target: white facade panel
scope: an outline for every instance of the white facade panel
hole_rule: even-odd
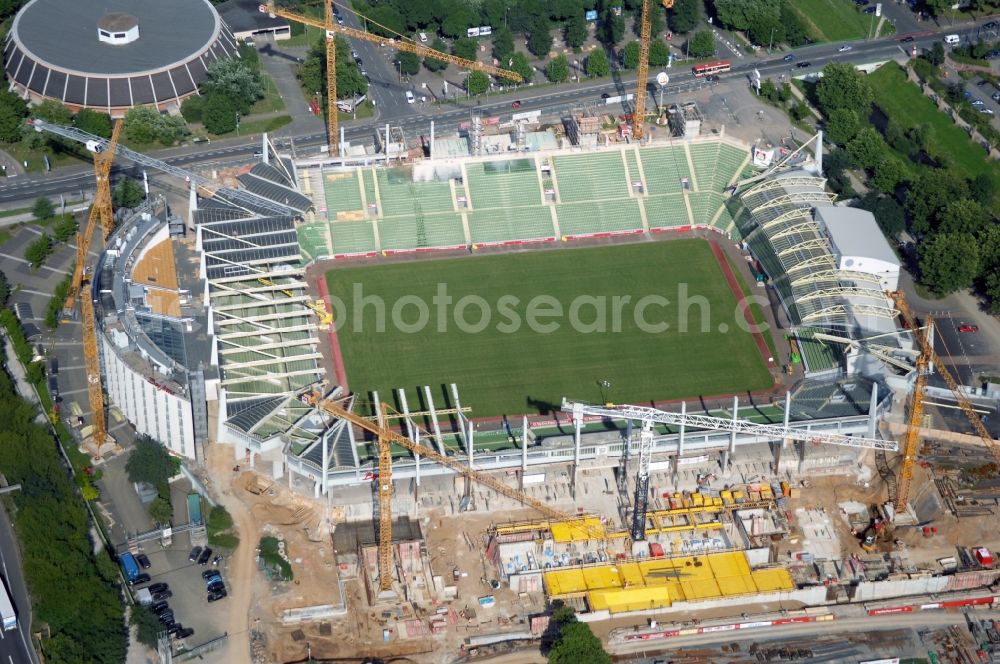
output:
[[[882,290],[894,291],[898,289],[900,267],[898,263],[890,263],[877,258],[854,255],[840,255],[838,268],[845,270],[856,271],[876,276],[880,279]]]
[[[174,453],[190,459],[195,459],[194,426],[191,404],[185,396],[173,393],[162,387],[154,385],[143,375],[132,368],[119,357],[114,346],[102,335],[106,386],[110,400],[139,434],[145,434],[159,441]]]

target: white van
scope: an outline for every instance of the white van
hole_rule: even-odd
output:
[[[420,32],[419,35],[419,39],[421,43],[427,43],[428,39],[428,38],[425,32]]]
[[[960,36],[956,34],[951,34],[945,36],[943,40],[946,44],[951,45],[956,45],[960,43]]]

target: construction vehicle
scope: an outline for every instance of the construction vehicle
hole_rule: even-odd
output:
[[[589,538],[604,539],[603,529],[590,526],[582,515],[565,513],[529,496],[486,474],[476,470],[394,431],[388,425],[389,419],[401,415],[391,410],[383,401],[378,407],[375,417],[362,416],[342,406],[343,400],[326,399],[316,392],[303,395],[304,401],[375,435],[378,441],[378,474],[374,479],[377,483],[379,503],[379,548],[378,567],[380,591],[391,591],[392,571],[392,545],[391,541],[392,515],[392,466],[391,445],[399,445],[420,457],[436,462],[454,471],[467,479],[490,488],[498,493],[532,508],[551,519],[577,525]]]
[[[334,4],[350,11],[354,9],[326,0],[324,20],[310,17],[276,6],[274,0],[269,0],[264,4],[259,4],[259,12],[266,13],[272,18],[279,17],[305,25],[324,29],[326,36],[326,63],[328,146],[330,157],[338,157],[339,148],[336,83],[336,61],[335,38],[337,34],[382,45],[388,42],[393,48],[457,65],[463,68],[481,72],[508,79],[515,82],[522,82],[523,78],[515,72],[440,52],[402,35],[366,17],[362,17],[366,24],[376,26],[387,33],[396,34],[394,38],[388,39],[357,29],[337,24],[333,17]]]
[[[326,310],[325,304],[322,300],[312,301],[307,299],[303,301],[303,304],[315,313],[319,320],[320,326],[329,326],[333,321],[333,317],[332,313]],[[266,286],[276,286],[271,280],[265,277],[259,277],[257,281]],[[288,289],[279,288],[280,292],[290,298],[294,298],[299,297],[292,291]]]
[[[922,416],[922,395],[928,370],[932,366],[944,380],[955,397],[960,408],[995,459],[1000,463],[1000,445],[994,440],[970,401],[933,348],[930,334],[926,329],[922,331],[911,310],[902,291],[893,291],[888,294],[895,303],[903,321],[903,325],[912,331],[922,354],[918,357],[917,378],[912,401],[900,477],[895,506],[897,514],[905,510],[909,499],[910,480],[912,475],[919,443],[919,432]],[[929,316],[926,322],[931,323]]]

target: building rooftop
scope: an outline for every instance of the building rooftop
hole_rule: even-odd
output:
[[[68,72],[107,74],[124,74],[172,67],[209,48],[218,36],[221,26],[218,16],[208,0],[101,0],[78,0],[71,2],[63,0],[32,0],[17,14],[10,32],[12,38],[20,43],[24,51],[34,55],[34,59]],[[97,29],[100,20],[114,13],[129,15],[138,21],[141,38],[129,44],[113,45],[99,41]]]
[[[856,208],[837,206],[820,206],[815,208],[815,215],[828,232],[831,240],[841,255],[846,257],[857,256],[875,259],[898,266],[901,262],[893,251],[873,216],[870,212]]]

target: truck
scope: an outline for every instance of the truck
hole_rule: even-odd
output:
[[[3,631],[9,631],[17,629],[17,620],[16,615],[10,595],[5,584],[0,580],[0,586],[4,590],[0,596],[0,617],[2,620]]]
[[[133,581],[140,575],[140,569],[138,564],[134,557],[131,553],[127,552],[120,555],[119,560],[121,566],[129,582]]]

